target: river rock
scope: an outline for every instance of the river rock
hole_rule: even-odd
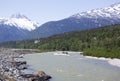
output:
[[[46,81],[52,78],[51,76],[46,74],[44,71],[38,71],[38,74],[36,74],[40,77],[44,77],[42,78]]]

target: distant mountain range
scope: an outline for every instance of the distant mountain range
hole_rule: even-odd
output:
[[[112,5],[109,7],[98,9],[91,10],[89,11],[76,14],[64,19],[58,21],[54,21],[48,22],[40,26],[39,25],[38,23],[32,21],[25,16],[24,15],[16,14],[18,15],[13,15],[9,18],[0,18],[0,42],[11,41],[15,40],[30,39],[36,38],[47,37],[58,34],[63,34],[61,33],[67,32],[79,30],[84,30],[93,28],[102,27],[107,25],[120,24],[120,3],[118,3],[113,5]]]

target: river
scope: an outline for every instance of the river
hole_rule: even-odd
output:
[[[52,79],[49,81],[120,81],[120,67],[113,66],[108,63],[107,61],[103,60],[88,58],[87,58],[84,56],[80,55],[80,53],[74,52],[69,52],[69,54],[63,54],[60,52],[48,52],[46,53],[29,54],[26,54],[24,57],[24,58],[28,63],[31,67],[38,71],[41,70],[45,71],[46,73],[52,76]]]

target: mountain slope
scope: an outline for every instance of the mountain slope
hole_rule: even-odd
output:
[[[65,19],[57,21],[48,22],[35,29],[32,34],[37,38],[42,37],[47,37],[52,35],[59,34],[66,32],[80,30],[90,29],[93,28],[105,26],[115,24],[119,24],[120,22],[120,3],[116,4],[115,4],[109,7],[99,9],[95,9],[90,11],[79,13],[71,16]]]
[[[26,30],[21,30],[14,26],[2,25],[0,25],[0,42],[12,41],[19,40],[27,39],[27,34],[30,32]]]

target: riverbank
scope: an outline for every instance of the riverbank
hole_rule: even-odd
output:
[[[86,55],[82,52],[68,51],[53,51],[55,52],[54,55],[63,56],[61,55],[67,56],[71,56],[68,54],[75,53],[73,54],[77,53],[81,55],[85,56],[85,58],[95,59],[100,60],[107,61],[110,65],[115,66],[120,68],[120,59],[116,58],[110,58],[102,57],[92,56],[88,56]],[[47,53],[48,51],[44,52],[41,53]],[[53,52],[52,50],[51,52]]]
[[[55,51],[57,52],[53,54],[56,55],[64,55],[69,56],[70,53],[79,53],[81,55],[85,56],[85,58],[95,59],[100,60],[106,61],[111,65],[116,66],[120,68],[120,59],[116,58],[112,58],[100,57],[90,56],[86,56],[82,53],[84,52],[80,52],[68,51],[63,51],[65,52],[61,51]]]
[[[30,80],[28,81],[39,80],[46,81],[50,79],[52,77],[44,73],[46,72],[43,71],[38,71],[37,73],[33,73],[27,74],[22,71],[29,69],[27,68],[30,66],[28,66],[26,61],[20,61],[15,59],[23,58],[23,54],[27,54],[38,53],[38,50],[28,49],[5,49],[1,48],[0,51],[0,77],[1,81],[26,81]]]
[[[114,58],[113,59],[111,58],[99,57],[87,56],[85,56],[86,58],[95,59],[106,61],[111,65],[116,66],[120,68],[120,59]]]

